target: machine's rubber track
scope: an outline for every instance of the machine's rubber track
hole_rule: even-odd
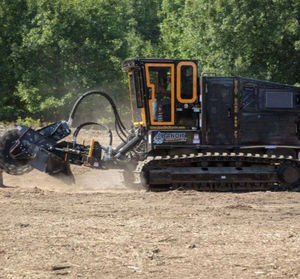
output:
[[[290,190],[299,191],[299,180],[288,183],[277,175],[275,180],[267,181],[239,181],[229,182],[225,180],[221,180],[212,182],[193,180],[184,183],[176,182],[164,185],[154,185],[149,183],[149,175],[150,171],[156,169],[177,168],[193,166],[205,162],[213,163],[218,165],[235,164],[238,162],[242,164],[246,164],[250,167],[254,165],[264,167],[272,166],[279,170],[283,167],[289,168],[289,171],[296,177],[300,177],[300,161],[291,156],[279,155],[271,155],[256,153],[245,153],[247,152],[233,153],[205,152],[203,153],[198,153],[169,156],[163,156],[147,157],[145,161],[140,161],[134,172],[133,178],[133,182],[136,186],[141,185],[146,189],[156,191],[172,189],[195,189],[201,191],[258,191],[263,191],[270,190],[279,191]],[[288,181],[289,172],[288,171],[285,175]]]

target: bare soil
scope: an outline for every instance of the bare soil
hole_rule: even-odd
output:
[[[134,191],[123,186],[119,171],[92,170],[84,167],[72,167],[77,182],[72,185],[37,171],[21,176],[4,175],[5,188],[0,188],[0,279],[69,278],[300,278],[300,193],[286,192],[222,193],[207,193],[192,191],[175,191],[156,193],[141,191]]]

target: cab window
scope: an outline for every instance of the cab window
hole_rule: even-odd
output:
[[[130,84],[130,89],[132,97],[135,99],[137,107],[140,108],[144,107],[143,106],[143,100],[142,87],[140,73],[138,70],[133,70],[135,71],[130,72],[129,76]]]
[[[143,108],[143,89],[141,81],[140,71],[136,70],[134,70],[128,73],[129,77],[129,85],[130,97],[130,101],[132,116],[132,121],[134,122],[138,122],[142,121],[142,119],[141,110],[138,108]]]
[[[180,62],[177,67],[177,100],[182,103],[193,103],[196,101],[197,97],[197,73],[196,66],[194,62]]]

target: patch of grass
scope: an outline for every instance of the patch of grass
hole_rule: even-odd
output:
[[[40,120],[41,119],[34,119],[30,117],[27,117],[23,118],[19,117],[16,122],[17,125],[22,125],[35,128],[43,126],[42,125],[42,124]]]

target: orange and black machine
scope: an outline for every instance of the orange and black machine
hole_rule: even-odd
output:
[[[131,129],[126,128],[110,95],[102,91],[92,90],[83,94],[74,105],[68,120],[60,121],[38,130],[23,126],[19,126],[5,134],[0,143],[0,162],[2,169],[12,174],[21,174],[34,168],[53,174],[61,172],[70,173],[69,164],[76,164],[105,169],[112,168],[124,168],[131,181],[139,181],[147,186],[166,186],[195,185],[200,189],[215,189],[226,190],[235,187],[243,189],[291,188],[299,184],[300,174],[299,160],[300,142],[300,88],[293,86],[273,82],[235,76],[199,76],[198,62],[194,60],[168,59],[130,59],[123,62],[123,68],[128,74],[132,125]],[[122,143],[115,147],[112,146],[113,139],[111,129],[102,124],[94,122],[84,122],[74,129],[72,141],[63,141],[71,132],[72,123],[78,107],[84,98],[95,94],[105,98],[110,103],[115,119],[114,128]],[[90,145],[77,144],[77,136],[83,127],[96,125],[108,130],[109,146],[104,146],[93,139]]]

